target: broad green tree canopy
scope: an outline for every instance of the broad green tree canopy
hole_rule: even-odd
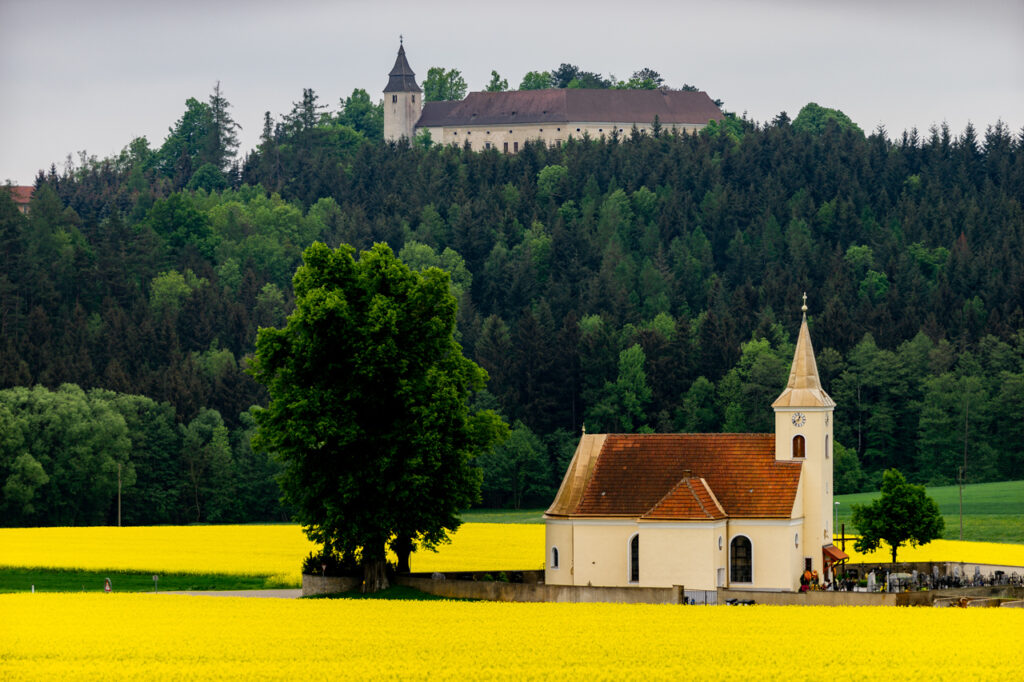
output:
[[[928,543],[932,540],[940,537],[945,525],[935,500],[927,496],[923,485],[910,484],[898,470],[891,469],[884,472],[880,498],[867,505],[853,505],[853,522],[860,535],[855,544],[857,552],[870,552],[880,547],[883,540],[890,546],[892,557],[892,562],[896,564],[897,550],[908,541],[914,547]]]
[[[427,76],[423,83],[423,97],[425,101],[451,101],[463,99],[466,95],[467,85],[460,71],[456,69],[450,69],[446,70],[442,67],[431,67],[428,71]]]
[[[447,273],[434,267],[416,273],[398,259],[387,245],[377,244],[356,259],[354,249],[344,244],[335,251],[318,242],[307,249],[294,279],[296,306],[284,329],[260,329],[252,374],[269,389],[269,407],[255,412],[259,429],[254,443],[274,453],[284,465],[281,487],[310,538],[324,546],[326,552],[359,553],[364,567],[364,591],[387,587],[383,569],[389,541],[415,539],[430,549],[460,525],[459,513],[478,498],[480,478],[473,456],[498,442],[506,428],[492,411],[470,412],[466,404],[472,393],[485,387],[486,373],[463,355],[453,337],[457,309]]]

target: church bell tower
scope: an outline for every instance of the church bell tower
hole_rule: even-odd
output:
[[[400,46],[394,66],[389,74],[389,80],[384,90],[384,140],[396,141],[404,137],[412,141],[415,126],[421,114],[422,102],[422,91],[416,82],[414,73],[408,63],[404,49],[404,44],[400,41]]]
[[[789,379],[785,389],[772,405],[775,415],[775,441],[776,461],[798,461],[802,463],[801,481],[803,514],[803,538],[799,544],[803,556],[812,560],[812,567],[823,574],[824,564],[823,552],[825,547],[831,547],[833,532],[833,415],[835,403],[822,388],[806,320],[806,293],[802,309],[803,314]]]

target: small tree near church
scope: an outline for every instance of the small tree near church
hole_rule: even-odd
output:
[[[855,543],[857,552],[870,552],[880,547],[883,540],[889,545],[893,564],[897,561],[897,549],[908,542],[913,546],[923,545],[941,536],[945,524],[935,501],[927,495],[923,485],[910,484],[898,470],[891,469],[884,472],[880,498],[867,505],[852,505],[852,521],[860,536]]]
[[[507,427],[493,411],[470,412],[467,406],[471,394],[485,387],[487,373],[464,356],[454,337],[457,304],[450,290],[448,274],[434,267],[416,273],[399,260],[387,245],[378,244],[355,259],[352,247],[344,245],[334,250],[318,242],[307,249],[294,278],[296,307],[283,329],[261,328],[251,372],[269,390],[269,406],[255,412],[258,428],[253,444],[273,453],[285,467],[280,480],[285,500],[294,508],[307,536],[324,548],[324,556],[358,556],[363,569],[363,592],[373,592],[387,587],[386,561],[389,544],[406,562],[415,545],[432,549],[460,525],[459,512],[478,499],[481,473],[473,463],[476,454],[491,448],[507,433]]]

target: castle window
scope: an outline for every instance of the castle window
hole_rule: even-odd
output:
[[[629,582],[635,583],[639,581],[639,537],[637,533],[630,538],[629,550]]]
[[[732,583],[752,583],[752,546],[750,540],[744,536],[737,536],[730,542],[730,578]]]
[[[513,148],[514,152],[518,152],[519,148],[519,144],[518,142],[514,142],[513,144]]]
[[[559,551],[557,547],[552,547],[551,552],[551,569],[559,569]]]
[[[411,101],[414,103],[415,103],[415,95],[412,95]]]
[[[485,149],[491,149],[491,144],[490,142],[486,142],[485,145]]]
[[[792,458],[805,458],[805,440],[802,435],[798,435],[793,438],[792,453]]]
[[[393,103],[397,103],[397,95],[392,95],[392,101]]]
[[[504,142],[503,151],[506,153],[508,153],[509,149],[508,148],[508,142]]]

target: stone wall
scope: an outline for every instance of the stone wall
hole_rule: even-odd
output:
[[[573,603],[594,602],[680,604],[683,598],[683,588],[603,587],[534,584],[528,582],[516,583],[467,580],[439,579],[422,574],[395,577],[395,584],[404,585],[427,593],[449,598],[518,602],[554,602]]]
[[[303,574],[302,579],[302,597],[325,594],[330,594],[353,591],[360,588],[362,583],[362,579],[354,577],[327,577],[308,574]]]

